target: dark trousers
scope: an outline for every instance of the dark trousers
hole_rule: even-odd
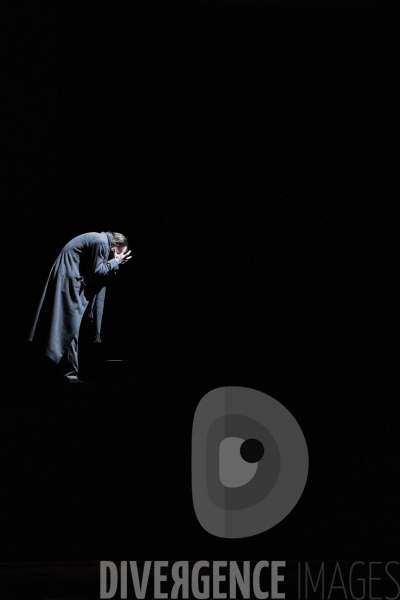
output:
[[[67,349],[62,358],[60,362],[64,377],[68,379],[77,379],[78,377],[79,366],[78,365],[78,333],[72,340],[70,345]]]

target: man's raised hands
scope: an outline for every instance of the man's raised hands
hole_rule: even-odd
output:
[[[118,264],[123,264],[129,261],[132,257],[130,256],[131,252],[131,250],[127,251],[127,246],[125,246],[125,247],[121,249],[119,248],[115,248],[114,251],[114,257]]]

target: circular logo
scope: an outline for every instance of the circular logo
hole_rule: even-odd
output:
[[[192,441],[192,491],[195,513],[202,527],[211,534],[227,538],[249,537],[270,529],[288,515],[300,498],[306,483],[308,472],[308,451],[306,441],[299,425],[293,416],[281,403],[264,393],[253,389],[235,386],[214,389],[201,399],[194,416]]]

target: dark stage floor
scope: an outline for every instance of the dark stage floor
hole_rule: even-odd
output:
[[[206,353],[154,360],[112,359],[86,362],[87,385],[64,386],[54,379],[41,377],[33,364],[23,374],[10,364],[8,392],[4,392],[0,428],[2,494],[0,506],[2,517],[0,557],[5,598],[89,598],[98,595],[99,560],[170,560],[230,560],[343,561],[368,560],[396,560],[395,543],[391,536],[397,525],[397,465],[391,460],[397,444],[395,422],[384,405],[369,401],[367,411],[362,400],[368,398],[368,379],[360,389],[360,365],[352,364],[347,370],[314,355],[314,368],[303,369],[308,358],[298,353],[297,368],[292,357],[290,370],[280,356],[267,355],[266,365],[222,355],[219,362],[214,348],[211,363]],[[258,536],[237,540],[216,538],[202,529],[194,513],[191,492],[191,438],[193,417],[198,402],[209,390],[226,385],[239,385],[264,391],[284,403],[301,425],[310,452],[310,471],[304,494],[292,512],[279,525]],[[28,594],[25,589],[32,582],[50,595]],[[13,586],[20,572],[20,584]],[[57,561],[67,566],[54,566]]]

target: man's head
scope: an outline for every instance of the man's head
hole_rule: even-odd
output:
[[[111,244],[111,250],[116,254],[121,254],[124,249],[128,250],[128,241],[126,237],[122,234],[117,232],[109,232],[112,234],[113,238]]]

